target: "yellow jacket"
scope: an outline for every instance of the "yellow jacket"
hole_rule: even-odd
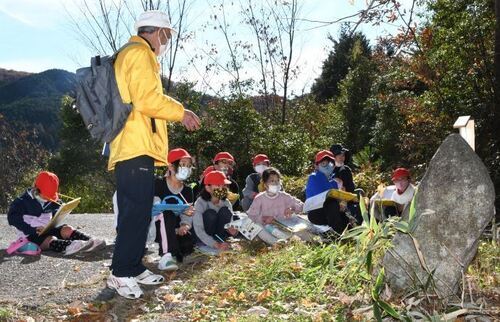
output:
[[[114,66],[118,88],[123,102],[132,104],[132,110],[123,129],[110,144],[110,155],[108,163],[108,170],[113,170],[117,162],[131,159],[143,155],[148,155],[155,159],[155,166],[167,165],[168,140],[167,131],[167,121],[182,121],[184,110],[182,104],[168,96],[164,95],[160,77],[160,69],[157,59],[148,42],[139,36],[132,36],[128,41],[139,43],[126,47],[117,57]],[[153,134],[152,121],[153,117],[155,121],[156,132]]]

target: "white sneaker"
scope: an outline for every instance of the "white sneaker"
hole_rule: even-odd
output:
[[[172,257],[171,253],[165,253],[161,258],[159,261],[158,265],[158,269],[163,270],[171,271],[178,270],[178,266],[176,260]]]
[[[67,246],[64,252],[64,255],[71,255],[80,251],[84,251],[88,249],[93,245],[92,241],[88,240],[89,241],[77,240],[73,240],[70,245]]]
[[[107,286],[112,289],[116,290],[119,295],[124,297],[128,299],[137,299],[141,297],[143,293],[136,280],[134,277],[117,277],[111,274],[110,275],[107,281]]]
[[[199,251],[201,253],[205,255],[212,256],[216,256],[220,254],[221,252],[219,249],[215,248],[205,245],[200,245],[195,248],[195,249]]]
[[[91,243],[92,242],[91,246],[87,249],[86,248],[85,252],[90,252],[99,250],[105,247],[106,245],[106,244],[105,240],[99,239],[95,238],[97,239],[90,239]]]

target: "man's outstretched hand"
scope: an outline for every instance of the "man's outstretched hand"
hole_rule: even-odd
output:
[[[183,118],[181,122],[185,128],[189,131],[192,131],[197,130],[200,128],[201,122],[198,116],[193,112],[191,110],[185,109]]]

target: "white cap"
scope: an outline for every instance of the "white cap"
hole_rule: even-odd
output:
[[[150,10],[144,12],[140,14],[134,26],[136,31],[141,27],[148,26],[164,28],[169,29],[172,33],[176,33],[177,31],[171,27],[169,19],[167,14],[161,11],[157,10]]]

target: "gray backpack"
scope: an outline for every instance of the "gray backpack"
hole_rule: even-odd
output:
[[[130,42],[121,47],[117,52],[110,56],[106,56],[102,57],[98,56],[91,58],[91,67],[79,68],[76,72],[77,87],[76,92],[76,107],[92,137],[104,143],[110,143],[120,132],[123,128],[132,108],[131,103],[123,103],[117,84],[113,65],[119,52],[129,46],[136,43]]]

